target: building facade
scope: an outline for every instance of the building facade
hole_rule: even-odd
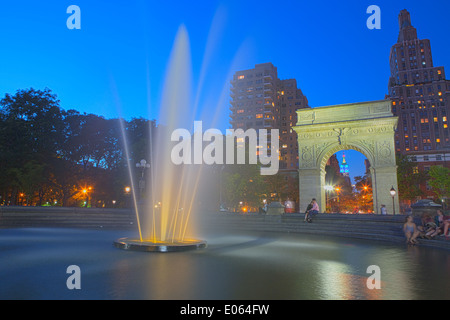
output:
[[[450,167],[450,131],[448,118],[450,113],[450,81],[445,79],[445,71],[443,66],[434,66],[432,56],[430,40],[418,38],[416,29],[412,26],[410,14],[407,10],[402,10],[398,16],[400,29],[397,43],[393,45],[390,51],[390,77],[388,86],[389,92],[388,97],[392,102],[392,112],[400,118],[395,136],[395,144],[396,152],[408,156],[417,161],[419,170],[426,170],[433,165],[439,165]],[[427,197],[433,198],[433,194],[427,184],[420,187]]]
[[[297,88],[297,81],[293,79],[282,80],[278,78],[277,68],[271,63],[255,64],[255,68],[236,72],[231,81],[231,91],[230,124],[233,129],[277,129],[279,130],[280,162],[280,171],[296,171],[298,168],[298,151],[297,134],[292,128],[297,123],[297,117],[296,110],[304,108],[309,108],[307,99],[303,94],[301,90]]]

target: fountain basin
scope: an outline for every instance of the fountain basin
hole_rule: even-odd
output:
[[[165,242],[140,241],[139,239],[121,238],[113,242],[115,247],[120,249],[133,251],[150,252],[176,252],[193,250],[202,249],[207,247],[207,241],[193,239],[181,241],[173,241]]]

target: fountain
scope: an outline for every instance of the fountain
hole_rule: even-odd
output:
[[[131,167],[129,150],[126,141],[126,131],[122,123],[122,131],[131,182],[134,207],[136,214],[139,237],[135,239],[129,238],[122,238],[114,241],[114,246],[121,249],[128,250],[154,252],[165,252],[180,251],[204,248],[208,245],[204,240],[192,239],[190,235],[194,233],[192,222],[192,213],[196,210],[195,206],[196,196],[201,174],[201,167],[193,165],[175,166],[171,159],[171,151],[174,144],[171,140],[171,135],[174,130],[181,127],[186,127],[186,122],[194,116],[190,106],[190,89],[191,79],[189,39],[185,27],[181,26],[177,34],[169,61],[161,104],[159,118],[164,127],[159,126],[156,135],[150,127],[150,133],[149,178],[146,182],[147,187],[143,198],[137,195]]]

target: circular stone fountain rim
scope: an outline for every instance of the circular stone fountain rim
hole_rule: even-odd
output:
[[[207,247],[207,242],[202,240],[191,240],[187,242],[161,243],[157,243],[146,241],[141,241],[137,239],[121,238],[114,241],[114,246],[120,249],[132,251],[151,252],[176,252],[193,250],[202,249]]]

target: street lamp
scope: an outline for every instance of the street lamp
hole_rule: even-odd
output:
[[[87,207],[89,206],[90,198],[90,192],[92,191],[92,187],[87,187],[89,188],[84,188],[82,191],[82,192],[86,197],[86,201],[84,202],[84,206]]]
[[[396,191],[392,185],[392,188],[390,189],[390,193],[392,197],[393,207],[393,213],[395,216],[395,207],[394,198],[396,194]]]
[[[131,191],[131,187],[130,186],[126,186],[124,189],[125,195],[125,205],[128,209],[129,203],[129,196]]]
[[[329,185],[325,185],[324,188],[326,191],[326,195],[325,193],[326,199],[325,198],[326,202],[326,206],[325,211],[327,210],[328,206],[329,195],[330,191],[332,191],[334,189],[333,186]],[[330,207],[330,211],[331,213],[331,209]]]
[[[139,182],[140,194],[142,196],[144,188],[145,188],[145,182],[144,177],[145,169],[151,168],[150,167],[150,165],[146,160],[142,159],[139,163],[136,163],[136,167],[138,168],[142,168],[142,170],[141,177]]]

